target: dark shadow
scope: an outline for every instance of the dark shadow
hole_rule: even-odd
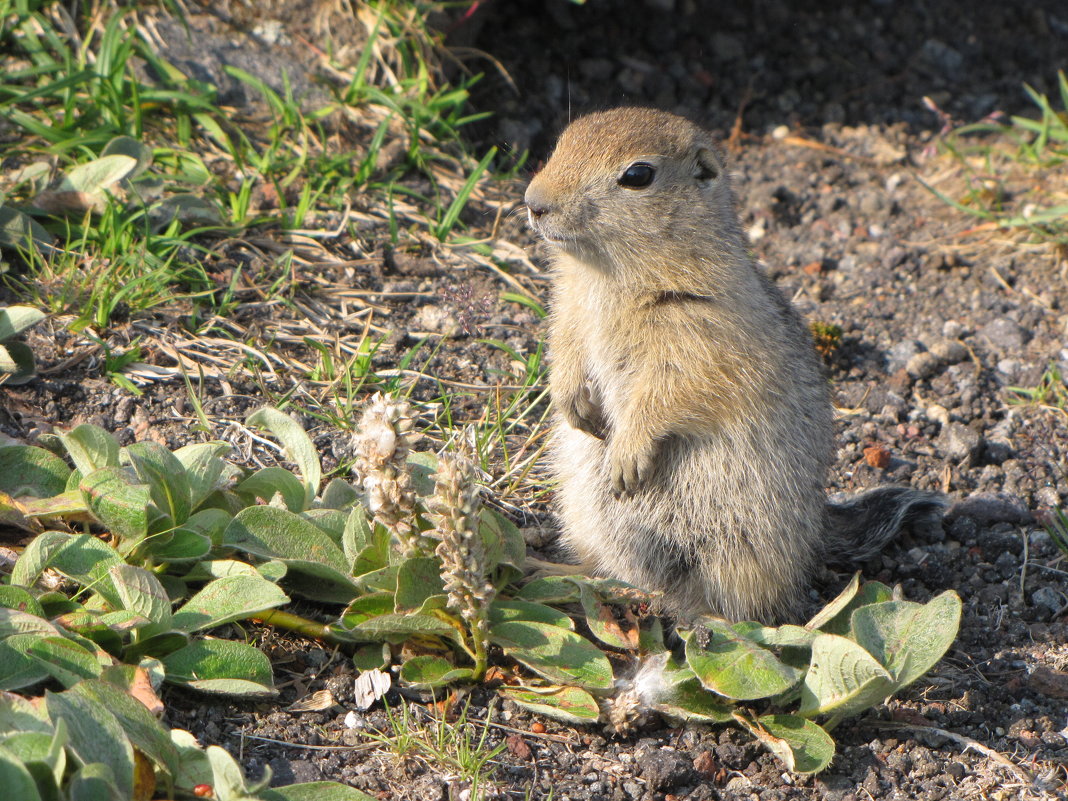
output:
[[[497,141],[521,149],[528,146],[537,160],[569,118],[600,107],[632,103],[682,112],[726,134],[740,117],[744,131],[765,133],[777,125],[816,127],[833,121],[854,125],[905,122],[913,130],[941,127],[940,118],[922,105],[925,95],[956,119],[972,122],[998,110],[1010,113],[1032,108],[1021,86],[1026,82],[1043,92],[1056,94],[1056,72],[1068,63],[1068,9],[1061,0],[1015,3],[998,0],[883,0],[820,2],[771,0],[589,0],[582,6],[566,0],[489,0],[475,22],[477,46],[500,60],[516,83],[518,95],[487,65],[487,76],[476,91],[480,106],[494,111]]]

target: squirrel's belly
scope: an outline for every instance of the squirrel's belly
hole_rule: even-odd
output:
[[[664,607],[677,613],[712,611],[740,619],[782,613],[786,599],[794,598],[820,544],[824,500],[818,463],[794,465],[760,449],[760,440],[723,438],[673,439],[666,442],[649,483],[630,497],[616,498],[612,491],[605,443],[558,420],[554,438],[552,462],[559,484],[556,507],[563,527],[562,540],[580,561],[596,571],[664,594]]]

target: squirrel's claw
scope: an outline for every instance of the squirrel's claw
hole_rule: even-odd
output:
[[[617,499],[633,495],[642,486],[646,483],[653,469],[655,453],[651,444],[646,448],[621,454],[614,449],[611,458],[611,481],[614,495]]]
[[[594,390],[587,382],[570,401],[564,405],[566,419],[571,426],[599,439],[605,439],[608,432],[608,426],[599,397],[594,398]]]

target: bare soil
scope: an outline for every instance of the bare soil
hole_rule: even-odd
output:
[[[798,778],[736,729],[649,727],[627,740],[537,719],[477,688],[467,694],[469,725],[492,722],[488,743],[507,742],[486,798],[612,799],[995,799],[1063,797],[1068,760],[1068,567],[1039,522],[1068,501],[1068,419],[1063,410],[1014,402],[1010,387],[1035,387],[1052,364],[1068,375],[1068,282],[1064,249],[978,223],[935,198],[919,181],[961,198],[967,185],[959,163],[934,146],[944,120],[922,105],[924,95],[959,122],[1029,110],[1022,83],[1052,94],[1068,48],[1068,14],[1059,2],[830,2],[650,0],[646,2],[489,2],[472,18],[444,22],[453,37],[493,55],[512,81],[486,59],[466,62],[487,73],[475,101],[495,116],[471,131],[473,147],[530,148],[536,165],[567,118],[600,106],[637,102],[682,111],[711,124],[730,145],[743,218],[766,269],[811,321],[840,325],[844,335],[828,366],[840,415],[837,463],[827,483],[833,493],[893,482],[947,492],[953,504],[941,530],[901,540],[866,567],[864,576],[902,585],[907,598],[923,601],[950,587],[965,600],[960,637],[942,663],[901,697],[835,730],[839,753],[827,772]],[[510,359],[480,340],[499,338],[523,355],[534,353],[545,331],[533,313],[499,295],[518,286],[545,297],[544,261],[516,213],[523,187],[518,181],[483,193],[464,216],[470,227],[509,244],[507,270],[494,270],[453,248],[392,249],[385,221],[354,197],[358,236],[347,233],[297,244],[299,289],[290,303],[258,301],[273,276],[275,250],[253,239],[218,244],[211,258],[222,288],[241,264],[240,303],[227,324],[241,338],[271,343],[272,358],[240,370],[208,369],[203,408],[249,459],[264,458],[236,426],[247,411],[289,388],[313,395],[323,389],[300,374],[315,355],[301,340],[313,328],[324,341],[357,342],[369,323],[383,331],[374,366],[386,370],[430,333],[414,369],[461,386],[460,413],[476,414],[516,380]],[[253,774],[270,764],[278,783],[324,778],[347,782],[381,798],[449,799],[466,797],[448,765],[359,744],[361,729],[391,730],[380,705],[346,728],[355,671],[346,655],[267,631],[253,633],[274,662],[281,697],[272,703],[229,703],[170,689],[165,722],[229,748]],[[84,421],[97,422],[129,441],[152,436],[174,447],[190,440],[192,412],[176,359],[213,368],[209,356],[229,353],[222,343],[198,348],[179,335],[184,308],[175,307],[116,328],[114,342],[146,336],[145,362],[165,371],[135,399],[105,379],[99,354],[56,322],[34,335],[44,375],[0,397],[0,429],[21,438]],[[197,57],[209,71],[233,49],[271,81],[282,64],[313,87],[315,65],[293,54],[317,35],[312,16],[265,3],[285,36],[272,44],[250,30],[249,20],[195,17],[204,32]],[[507,502],[521,525],[542,537],[553,525],[537,472]],[[348,436],[310,417],[306,421],[330,466],[345,458]],[[1007,193],[1031,192],[1037,182],[1064,189],[1064,166],[1009,176]],[[287,712],[288,704],[326,687],[338,704],[320,712]],[[420,398],[437,397],[435,383],[409,375]],[[846,578],[827,574],[816,591],[829,598]],[[340,215],[319,220],[322,231],[335,231]],[[456,715],[456,702],[434,713]]]

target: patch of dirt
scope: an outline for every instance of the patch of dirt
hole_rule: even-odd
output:
[[[535,718],[477,688],[468,695],[468,725],[492,724],[488,743],[506,742],[493,783],[501,798],[626,799],[995,799],[1057,797],[1068,774],[1068,571],[1039,520],[1068,501],[1068,416],[1055,409],[1012,404],[1009,387],[1034,387],[1051,363],[1068,375],[1068,285],[1064,253],[1008,232],[986,229],[940,202],[917,181],[920,177],[953,196],[965,186],[955,162],[932,147],[941,120],[921,105],[925,94],[960,121],[1027,109],[1023,81],[1049,93],[1068,46],[1068,15],[1059,2],[890,2],[803,4],[677,0],[592,0],[584,7],[560,0],[488,3],[465,34],[501,61],[519,88],[517,93],[490,68],[476,99],[496,116],[476,132],[482,142],[532,149],[537,164],[567,117],[603,104],[647,103],[696,115],[730,139],[743,220],[768,271],[810,320],[841,325],[844,337],[829,366],[840,414],[837,463],[827,481],[832,492],[894,482],[947,492],[953,503],[942,530],[906,537],[866,567],[864,576],[902,585],[907,599],[924,600],[951,587],[965,600],[960,637],[938,668],[885,707],[835,730],[839,753],[829,770],[813,778],[794,777],[737,729],[650,727],[624,740]],[[498,299],[516,283],[544,297],[543,263],[518,215],[504,215],[497,231],[502,240],[533,249],[534,264],[515,260],[508,280],[461,252],[431,245],[409,254],[392,251],[385,222],[362,219],[356,238],[346,233],[317,242],[342,266],[310,258],[296,267],[302,284],[293,303],[255,301],[270,269],[252,246],[229,243],[213,255],[222,274],[245,264],[242,299],[228,322],[242,336],[274,341],[266,362],[250,355],[256,373],[217,371],[203,386],[205,409],[212,418],[235,421],[231,439],[252,459],[251,443],[236,423],[271,394],[298,387],[298,398],[323,391],[293,367],[315,363],[300,334],[312,319],[324,341],[358,342],[368,324],[383,333],[373,364],[387,370],[431,333],[411,368],[474,388],[511,383],[515,364],[480,338],[501,339],[521,355],[533,354],[544,331],[530,310]],[[381,798],[452,799],[463,791],[447,765],[377,747],[348,747],[361,729],[391,730],[381,708],[357,716],[357,730],[345,727],[355,670],[343,655],[264,632],[282,694],[277,703],[226,703],[170,689],[166,722],[231,749],[253,773],[270,764],[279,782],[326,778],[347,782]],[[23,437],[89,419],[130,440],[156,436],[172,447],[187,442],[192,414],[181,378],[151,384],[136,400],[104,380],[99,356],[57,325],[33,336],[46,375],[34,383],[6,391],[0,417],[4,432]],[[127,335],[152,334],[144,362],[174,369],[176,350],[204,359],[173,339],[173,319],[132,320]],[[466,217],[477,233],[521,201],[518,183],[475,205]],[[346,435],[307,418],[329,462],[345,459]],[[288,713],[287,704],[327,687],[338,706],[321,712]],[[523,525],[552,526],[543,501],[516,497]],[[469,388],[460,396],[461,411],[473,415],[493,401],[493,392]],[[863,454],[874,445],[889,452],[886,467],[871,467]],[[409,376],[422,399],[437,397],[433,382]],[[200,21],[225,37],[243,36],[214,17]],[[294,14],[282,27],[307,38],[308,25]],[[824,598],[840,587],[845,577],[827,575]],[[1044,177],[1052,183],[1068,177],[1061,166]]]

